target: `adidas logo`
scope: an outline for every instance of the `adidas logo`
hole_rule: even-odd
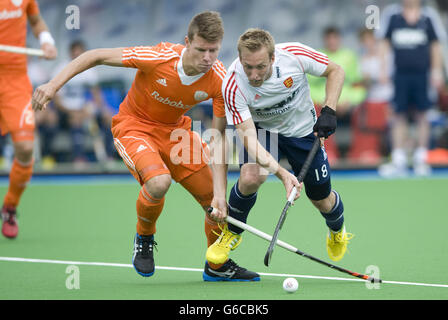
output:
[[[147,149],[147,146],[141,144],[137,149],[137,152],[135,153],[137,153],[146,149]]]
[[[165,78],[161,78],[161,79],[156,80],[156,82],[164,86],[167,86],[167,83]]]

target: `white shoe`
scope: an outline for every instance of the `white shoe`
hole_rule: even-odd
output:
[[[409,173],[406,167],[401,167],[397,166],[393,163],[387,163],[379,166],[378,171],[379,175],[384,178],[394,178],[405,177],[409,175]]]
[[[421,164],[415,164],[413,168],[414,172],[415,175],[418,176],[422,177],[431,175],[432,169],[428,164],[424,163],[419,163]]]

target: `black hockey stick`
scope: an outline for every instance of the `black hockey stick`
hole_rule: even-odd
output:
[[[264,259],[264,264],[268,267],[273,253],[274,247],[277,241],[280,229],[281,229],[286,218],[289,207],[291,206],[295,197],[297,193],[297,189],[298,188],[294,187],[284,207],[276,227],[269,246]],[[303,165],[298,177],[298,182],[301,183],[304,179],[312,162],[317,151],[320,146],[320,138],[316,137],[311,149]]]

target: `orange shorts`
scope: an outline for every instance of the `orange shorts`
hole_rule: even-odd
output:
[[[130,116],[119,114],[113,117],[112,124],[112,131],[116,148],[129,170],[138,181],[142,185],[151,178],[158,175],[169,174],[177,182],[181,181],[202,168],[208,165],[209,157],[208,147],[197,133],[191,130],[191,119],[184,115],[176,125],[171,125],[143,120]]]
[[[34,139],[34,130],[35,126],[34,113],[31,106],[32,86],[26,72],[14,71],[5,72],[1,71],[0,74],[0,122],[1,134],[4,135],[11,132],[13,142]]]

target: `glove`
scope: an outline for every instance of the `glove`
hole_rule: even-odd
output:
[[[326,138],[335,132],[337,124],[336,112],[334,110],[327,106],[325,106],[321,111],[321,113],[313,127],[313,132],[317,132],[318,137],[322,137]]]

